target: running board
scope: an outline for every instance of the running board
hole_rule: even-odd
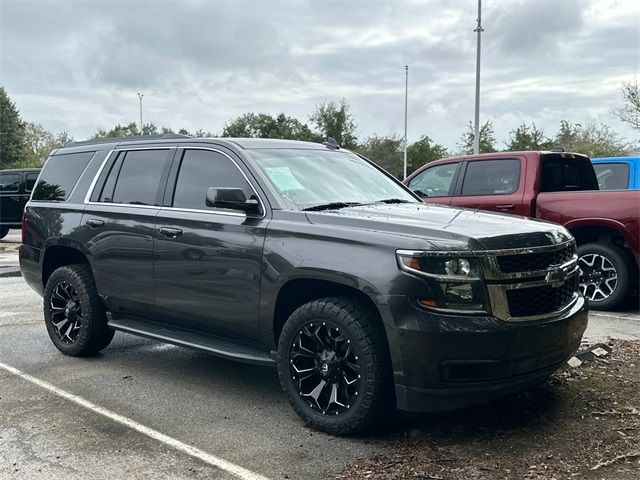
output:
[[[242,362],[263,365],[275,365],[274,359],[266,352],[240,345],[206,334],[169,328],[149,322],[120,317],[115,319],[110,317],[107,325],[112,329],[180,346],[207,352],[219,356]]]

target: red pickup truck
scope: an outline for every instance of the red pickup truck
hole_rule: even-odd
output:
[[[426,202],[501,212],[542,219],[565,226],[574,236],[578,245],[581,290],[593,309],[609,309],[617,307],[631,297],[638,304],[637,290],[640,259],[640,190],[599,191],[596,175],[588,157],[575,153],[529,151],[525,152],[504,152],[442,159],[427,164],[406,179],[405,183]]]

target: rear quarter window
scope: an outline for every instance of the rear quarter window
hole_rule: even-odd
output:
[[[46,162],[42,173],[33,193],[32,200],[41,201],[66,201],[82,173],[95,153],[96,152],[80,152],[82,153],[61,154],[50,157]]]

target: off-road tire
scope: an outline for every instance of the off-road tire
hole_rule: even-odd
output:
[[[631,291],[632,287],[632,279],[629,266],[634,263],[625,250],[614,245],[603,243],[589,243],[578,246],[579,265],[582,265],[582,258],[589,258],[590,255],[597,255],[605,258],[612,264],[616,271],[618,277],[616,286],[613,292],[606,298],[597,301],[588,299],[589,307],[595,310],[612,310],[617,308],[625,302]],[[583,282],[583,278],[581,274],[581,283]]]
[[[83,264],[75,264],[61,267],[55,270],[48,279],[44,293],[44,318],[48,333],[55,347],[66,355],[75,356],[93,356],[110,344],[115,332],[107,326],[107,320],[104,309],[98,295],[90,266]],[[77,294],[82,313],[79,333],[74,341],[70,343],[64,343],[52,322],[51,300],[53,291],[60,282],[68,284],[74,289]]]
[[[356,300],[346,297],[328,297],[306,303],[293,312],[283,327],[278,343],[277,364],[280,383],[292,407],[305,423],[318,430],[332,434],[341,435],[350,434],[374,426],[382,417],[396,412],[393,403],[394,397],[390,362],[386,337],[382,323],[377,313],[368,306]],[[333,415],[327,415],[309,405],[308,400],[303,399],[290,370],[290,359],[292,344],[304,327],[316,322],[324,322],[332,328],[339,328],[350,340],[353,350],[357,355],[361,375],[356,386],[357,395],[352,405],[344,412]]]

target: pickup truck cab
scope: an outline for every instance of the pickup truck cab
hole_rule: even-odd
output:
[[[277,367],[280,383],[294,410],[312,427],[336,434],[354,432],[399,409],[414,411],[433,411],[455,408],[527,388],[544,380],[577,350],[587,323],[587,306],[579,292],[575,241],[564,227],[536,220],[425,204],[400,182],[369,161],[329,141],[324,144],[270,139],[199,139],[170,135],[162,137],[115,139],[73,143],[53,152],[46,162],[24,216],[20,264],[24,280],[44,298],[44,322],[53,344],[67,356],[92,355],[107,347],[116,330],[192,348],[239,361]]]
[[[640,189],[640,157],[604,157],[600,158],[593,158],[592,163],[597,177],[600,190],[635,189]]]
[[[503,152],[448,158],[428,163],[406,179],[405,184],[425,202],[500,212],[546,220],[565,226],[575,238],[578,245],[581,273],[580,288],[594,310],[616,308],[631,298],[637,286],[640,257],[640,191],[599,191],[597,176],[588,157],[574,153],[529,151],[525,152]]]
[[[0,239],[5,237],[8,233],[10,228],[21,228],[21,221],[24,208],[29,199],[31,192],[41,169],[6,169],[0,171]]]

